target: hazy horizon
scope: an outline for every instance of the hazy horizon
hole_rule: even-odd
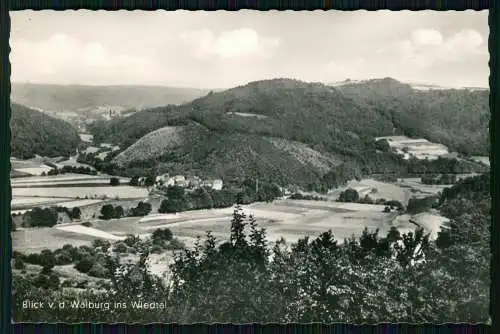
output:
[[[447,89],[473,88],[486,89],[490,89],[489,85],[481,86],[445,86],[430,82],[415,82],[398,80],[398,79],[390,77],[382,77],[372,78],[353,80],[348,78],[344,80],[332,82],[325,82],[309,81],[298,79],[284,77],[286,78],[271,78],[246,82],[234,86],[221,88],[215,87],[198,87],[180,86],[153,84],[135,84],[131,83],[123,84],[86,84],[72,83],[64,84],[45,82],[12,81],[11,84],[17,84],[57,86],[70,86],[93,87],[140,87],[163,88],[183,89],[204,90],[209,90],[220,91],[229,89],[255,82],[268,80],[281,79],[299,80],[308,83],[321,83],[327,85],[339,84],[349,80],[353,82],[360,82],[374,80],[380,80],[386,78],[390,78],[405,84],[409,84],[415,86],[420,86],[418,85],[441,87]]]

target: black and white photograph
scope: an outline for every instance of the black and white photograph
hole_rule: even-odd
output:
[[[11,11],[11,113],[12,317],[14,322],[235,323],[490,323],[490,238],[491,208],[490,180],[488,11],[253,11],[48,11]]]

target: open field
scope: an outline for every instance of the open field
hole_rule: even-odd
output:
[[[28,187],[12,187],[12,197],[25,196],[58,197],[79,198],[90,197],[88,198],[97,197],[117,198],[115,197],[124,198],[145,198],[149,195],[147,189],[129,186],[110,186],[90,187],[42,187],[38,188]]]
[[[51,203],[63,201],[67,201],[67,198],[47,197],[16,197],[11,200],[11,207],[14,209],[20,207],[27,206],[40,205],[46,203]]]
[[[488,166],[490,166],[490,158],[487,156],[474,156],[470,158],[473,159],[471,160],[482,163]]]
[[[198,236],[202,236],[210,229],[218,239],[226,239],[229,235],[230,221],[234,208],[189,211],[173,214],[157,214],[161,199],[149,198],[146,189],[127,186],[102,186],[100,187],[75,187],[13,188],[13,209],[18,211],[36,206],[62,205],[71,208],[77,206],[82,209],[82,221],[91,221],[94,229],[107,233],[106,238],[110,239],[123,237],[128,234],[149,235],[155,228],[167,227],[188,245]],[[422,185],[419,178],[407,178],[395,183],[382,182],[371,179],[350,182],[347,187],[328,193],[329,201],[290,200],[278,200],[271,203],[259,203],[243,206],[245,213],[254,215],[260,226],[267,229],[269,241],[274,241],[282,237],[292,242],[303,236],[316,236],[330,228],[339,242],[352,235],[359,235],[365,227],[377,229],[384,235],[394,225],[403,230],[413,230],[416,226],[407,219],[394,220],[396,213],[383,213],[384,205],[369,205],[353,203],[342,203],[333,201],[344,188],[351,187],[359,190],[362,196],[366,193],[374,199],[398,200],[405,204],[413,196],[421,197],[436,194],[448,186]],[[121,205],[125,209],[136,206],[138,201],[145,199],[152,204],[152,213],[145,217],[132,217],[104,221],[96,220],[103,204]],[[75,237],[78,243],[88,243],[99,235],[84,232],[78,223],[76,229],[54,230],[56,240],[51,240],[51,231],[40,232],[45,236],[27,248],[40,247],[44,241],[47,247],[57,248],[61,233],[65,233],[65,242],[70,241]],[[28,179],[44,182],[85,182],[89,179],[96,180],[104,177],[73,174],[50,177],[32,177]],[[33,235],[16,238],[15,248],[24,248],[27,241],[31,239],[38,240]],[[99,196],[106,195],[109,200],[89,199],[81,199],[83,196]],[[422,223],[424,227],[430,230],[437,230],[433,222],[430,227]],[[25,180],[14,183],[26,184]]]
[[[421,183],[421,178],[404,178],[399,180],[398,185],[412,190],[412,194],[416,197],[424,197],[429,196],[436,195],[446,188],[451,187],[451,185],[429,185]]]
[[[102,200],[94,199],[72,200],[68,198],[58,198],[28,197],[16,197],[11,202],[11,206],[12,212],[33,209],[31,208],[38,207],[63,206],[68,208],[79,207],[83,207],[97,204],[103,202]]]
[[[11,157],[10,162],[12,170],[13,169],[27,168],[34,167],[38,167],[43,164],[43,159],[41,158],[36,158],[28,159],[24,160]]]
[[[398,228],[401,233],[406,233],[413,230],[417,225],[425,229],[431,235],[431,239],[437,238],[438,234],[441,230],[441,225],[449,220],[445,217],[441,216],[438,212],[427,212],[414,215],[410,215],[406,214],[398,216],[394,221],[394,226]],[[410,223],[410,219],[414,223],[412,224]]]
[[[451,156],[453,154],[449,152],[448,148],[441,144],[433,143],[425,139],[419,138],[415,139],[404,136],[388,136],[386,137],[380,137],[376,138],[377,141],[384,139],[389,143],[390,147],[398,153],[402,155],[407,159],[412,156],[418,159],[426,159],[433,160],[439,157]]]
[[[10,173],[10,178],[13,179],[24,177],[28,177],[32,175],[31,174],[22,172],[17,170],[11,170]]]
[[[141,200],[147,198],[148,194],[147,189],[125,185],[115,186],[109,186],[109,176],[105,175],[96,175],[98,176],[75,174],[60,175],[40,177],[26,177],[22,179],[15,179],[11,180],[12,188],[12,194],[11,209],[13,213],[22,213],[37,206],[64,206],[69,208],[80,207],[83,213],[85,207],[91,207],[86,213],[92,211],[90,215],[82,214],[83,219],[91,218],[95,213],[99,211],[105,198],[114,199],[128,199]],[[122,179],[121,182],[128,182],[128,179]]]
[[[360,234],[366,226],[372,230],[379,228],[382,233],[386,233],[392,225],[395,214],[382,212],[384,206],[315,201],[302,201],[283,200],[272,203],[256,203],[242,207],[247,216],[253,213],[260,227],[265,227],[268,232],[268,241],[272,242],[284,236],[288,242],[293,242],[304,236],[314,237],[325,231],[331,229],[338,241],[342,242],[344,238]],[[90,241],[99,237],[110,239],[122,237],[128,234],[144,236],[152,233],[155,229],[167,227],[178,237],[187,244],[191,244],[197,236],[204,236],[209,229],[220,241],[229,238],[230,219],[234,208],[224,209],[203,210],[161,215],[157,214],[145,217],[134,217],[101,221],[92,221],[92,229],[83,229],[77,224],[65,224],[62,231],[60,227],[49,229],[38,229],[22,230],[14,232],[13,247],[17,250],[39,248],[44,244],[48,248],[55,248],[62,243],[61,233],[64,233],[64,243],[73,243],[74,238],[79,242]],[[99,236],[96,230],[106,233]],[[38,231],[42,231],[43,236],[39,238]],[[410,228],[412,224],[408,222],[406,227]],[[79,226],[73,228],[67,226]]]
[[[93,146],[90,146],[86,148],[84,152],[87,154],[91,153],[95,153],[101,150],[101,148]]]
[[[398,184],[378,181],[373,179],[367,178],[359,181],[353,180],[348,183],[347,186],[335,189],[330,191],[327,197],[332,200],[336,200],[339,196],[341,192],[349,188],[356,189],[362,198],[366,195],[370,196],[374,200],[382,198],[389,200],[397,200],[406,205],[408,201],[413,195],[410,190],[402,187]]]
[[[81,140],[85,142],[89,142],[89,143],[93,141],[93,135],[84,133],[80,133],[79,135]]]
[[[56,229],[69,232],[72,233],[86,235],[94,237],[99,238],[115,241],[124,239],[124,237],[116,236],[112,234],[93,228],[80,225],[76,225],[72,224],[71,225],[57,226],[54,228]]]
[[[18,183],[12,186],[12,188],[36,188],[57,187],[95,187],[110,186],[110,179],[96,179],[94,180],[90,179],[88,180],[62,181],[41,182],[33,183]],[[127,184],[121,183],[122,186]]]
[[[62,184],[97,183],[107,183],[109,184],[111,176],[105,175],[97,175],[75,174],[69,174],[65,174],[46,176],[37,176],[18,178],[11,180],[12,187],[24,186],[28,186],[35,187],[41,185],[52,185],[50,184],[58,185]],[[119,178],[121,183],[125,184],[129,182],[129,178]]]
[[[381,235],[385,235],[393,225],[403,233],[414,231],[417,223],[431,233],[431,237],[435,238],[442,222],[447,220],[436,213],[426,213],[413,216],[382,212],[384,206],[318,201],[280,200],[272,203],[256,203],[242,207],[246,214],[255,216],[258,226],[266,228],[267,234],[267,241],[271,244],[283,237],[289,244],[295,242],[300,238],[308,236],[313,238],[328,230],[332,230],[336,240],[341,244],[348,237],[360,235],[365,227],[372,231],[378,228]],[[198,236],[204,237],[207,231],[211,231],[219,243],[229,239],[230,231],[230,223],[234,208],[191,211],[172,214],[152,214],[145,217],[130,217],[105,221],[101,220],[92,220],[92,227],[85,227],[76,223],[58,225],[53,228],[20,229],[13,233],[13,249],[27,253],[38,252],[44,249],[57,249],[68,243],[77,246],[89,244],[96,239],[102,238],[111,241],[123,240],[125,236],[131,234],[146,238],[157,228],[169,228],[177,239],[181,241],[188,247],[193,247]],[[161,254],[151,254],[148,260],[150,272],[160,276],[167,275],[173,258],[173,251],[166,251]],[[137,255],[131,255],[124,260],[137,260]],[[66,271],[75,270],[67,266]]]
[[[66,244],[70,244],[76,247],[82,245],[89,245],[96,237],[59,230],[56,228],[41,227],[39,228],[20,228],[16,231],[12,233],[12,243],[13,249],[27,253],[39,252],[44,249],[49,249],[54,250],[60,248]]]
[[[36,167],[19,168],[15,169],[15,171],[31,175],[42,175],[42,173],[48,173],[53,168],[45,165],[40,165]]]

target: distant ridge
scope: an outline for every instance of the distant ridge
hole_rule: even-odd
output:
[[[394,80],[401,84],[407,84],[412,88],[416,90],[459,90],[480,91],[489,90],[488,87],[462,86],[446,86],[429,83],[413,82],[400,82],[394,79],[390,78],[385,78],[381,79],[354,80],[348,79],[342,81],[327,83],[327,85],[335,87],[339,86],[354,85],[364,85],[368,84],[381,83],[385,81],[389,81]]]
[[[12,101],[24,105],[28,105],[35,108],[53,111],[82,111],[108,105],[120,107],[124,109],[131,109],[136,108],[140,109],[166,105],[171,104],[180,104],[188,102],[196,98],[206,95],[210,90],[206,89],[184,88],[153,86],[127,85],[94,86],[82,85],[63,85],[47,84],[25,83],[13,83],[12,88],[11,97]]]

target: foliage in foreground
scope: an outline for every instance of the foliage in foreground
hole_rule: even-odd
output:
[[[268,246],[265,230],[258,227],[253,217],[248,217],[239,209],[235,210],[231,224],[230,241],[219,243],[210,232],[192,248],[177,253],[165,280],[149,273],[147,260],[155,239],[171,238],[160,231],[152,241],[138,243],[139,262],[120,266],[113,256],[106,256],[106,267],[112,275],[106,289],[81,293],[56,289],[44,290],[25,280],[14,278],[14,316],[17,321],[106,321],[227,322],[366,322],[488,322],[489,280],[489,207],[484,202],[488,197],[482,176],[473,181],[458,183],[462,193],[452,189],[441,197],[441,209],[446,211],[450,222],[444,226],[436,241],[432,241],[421,229],[402,235],[394,228],[384,237],[367,230],[358,238],[350,238],[341,244],[336,241],[332,232],[327,230],[315,239],[303,238],[293,245],[279,239],[272,248]],[[26,310],[21,308],[21,302],[28,297],[32,299],[72,300],[77,299],[126,303],[127,308],[94,309]],[[133,303],[139,301],[164,303],[162,307],[150,309],[132,307]],[[481,205],[477,205],[476,199],[481,199]]]

